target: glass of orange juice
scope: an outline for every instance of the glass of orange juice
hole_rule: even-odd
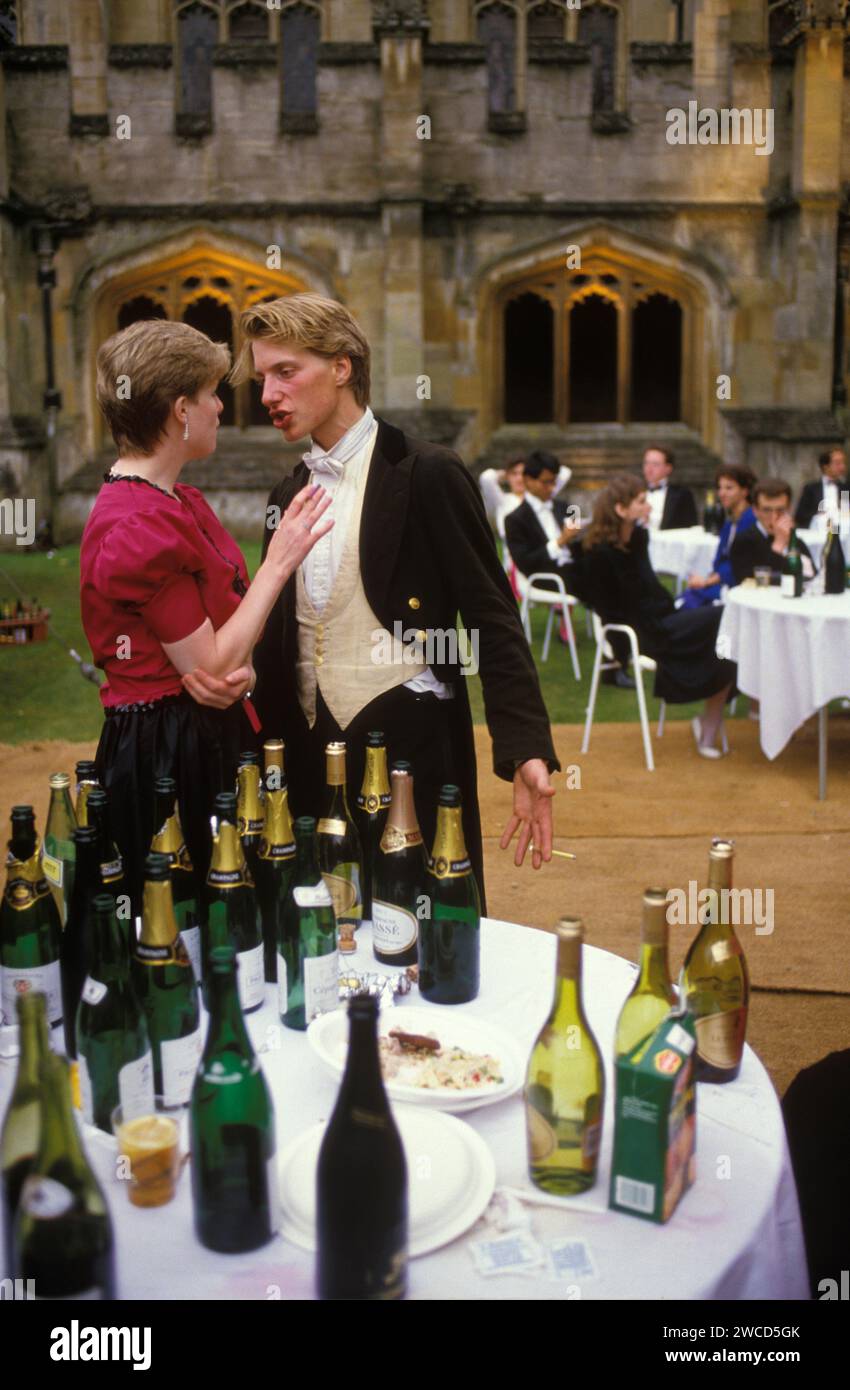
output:
[[[184,1161],[181,1151],[185,1144],[185,1107],[174,1106],[157,1095],[153,1112],[125,1117],[121,1105],[112,1111],[112,1128],[118,1143],[117,1176],[128,1182],[128,1194],[131,1204],[142,1207],[153,1207],[166,1204],[173,1199]]]

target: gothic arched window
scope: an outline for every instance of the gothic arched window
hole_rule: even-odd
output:
[[[581,7],[579,22],[579,40],[589,46],[592,72],[592,109],[594,113],[614,111],[616,107],[617,48],[619,15],[616,8],[602,0]]]
[[[318,5],[300,0],[289,0],[280,13],[281,96],[281,130],[285,133],[310,133],[317,129],[317,72],[318,52],[321,33],[321,13]]]
[[[219,37],[220,19],[220,6],[212,0],[178,0],[176,13],[177,29],[177,66],[178,88],[176,129],[179,135],[197,136],[209,133],[212,128],[212,73],[214,50]]]

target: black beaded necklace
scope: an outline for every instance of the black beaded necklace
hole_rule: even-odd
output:
[[[247,592],[247,586],[241,575],[237,564],[223,553],[193,511],[192,514],[197,525],[209,543],[219,556],[234,572],[234,577],[230,584],[233,590],[241,599]],[[184,501],[176,494],[170,493],[159,485],[138,475],[115,474],[107,471],[103,476],[105,482],[110,483],[125,481],[144,483],[173,500]]]

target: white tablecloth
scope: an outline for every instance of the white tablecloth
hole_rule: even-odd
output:
[[[850,594],[785,599],[777,588],[737,588],[729,591],[718,635],[718,650],[738,664],[737,684],[743,692],[760,700],[760,736],[762,749],[770,760],[776,757],[801,725],[832,699],[850,695]]]
[[[606,1106],[599,1178],[591,1191],[552,1206],[524,1206],[537,1240],[586,1240],[596,1274],[578,1281],[582,1299],[784,1299],[809,1297],[797,1200],[777,1098],[762,1064],[748,1048],[739,1080],[725,1086],[698,1087],[698,1180],[665,1227],[606,1210],[612,1139],[613,1074],[610,1063],[615,1023],[636,968],[607,952],[585,947],[584,1005],[606,1060]],[[176,1200],[161,1209],[135,1209],[114,1174],[115,1150],[86,1131],[87,1151],[109,1197],[116,1233],[120,1297],[146,1299],[305,1299],[313,1297],[314,1257],[279,1239],[250,1254],[225,1256],[202,1249],[193,1235],[189,1172],[183,1174]],[[550,1007],[554,981],[555,941],[551,934],[484,919],[481,994],[464,1009],[510,1030],[528,1051]],[[246,1020],[274,1095],[279,1152],[301,1131],[330,1114],[338,1084],[314,1058],[304,1035],[279,1027],[270,987],[265,1006]],[[469,1240],[496,1233],[481,1223],[476,1231],[410,1264],[410,1296],[415,1299],[564,1299],[569,1285],[543,1274],[479,1276],[469,1251]],[[494,1152],[498,1184],[535,1192],[527,1178],[523,1102],[520,1095],[472,1113],[468,1120]],[[374,969],[366,926],[356,956],[347,958],[356,969]],[[0,1063],[0,1101],[4,1107],[13,1082],[15,1062]],[[405,1002],[426,1007],[415,989]]]
[[[651,531],[649,551],[651,562],[656,573],[671,574],[686,581],[692,572],[703,578],[711,573],[719,538],[705,531],[701,526]],[[798,530],[797,535],[804,540],[812,555],[815,564],[819,566],[824,543],[824,536],[820,530]]]

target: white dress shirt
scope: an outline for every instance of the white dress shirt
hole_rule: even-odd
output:
[[[666,481],[655,487],[647,490],[650,511],[647,524],[651,530],[659,530],[661,525],[666,498],[667,486]]]
[[[552,499],[546,502],[527,492],[526,499],[534,512],[543,529],[547,539],[547,552],[552,560],[561,566],[572,563],[573,559],[572,553],[567,546],[561,545],[559,538],[562,529],[554,514],[554,507]]]
[[[371,409],[366,407],[364,414],[327,453],[314,441],[310,451],[302,457],[311,472],[311,481],[321,483],[333,500],[324,517],[333,519],[335,523],[331,531],[318,540],[300,565],[308,598],[320,614],[326,607],[337,573],[357,494],[358,484],[363,470],[369,467],[379,427]],[[431,692],[441,699],[453,698],[453,691],[437,679],[430,667],[404,684],[416,693]]]

